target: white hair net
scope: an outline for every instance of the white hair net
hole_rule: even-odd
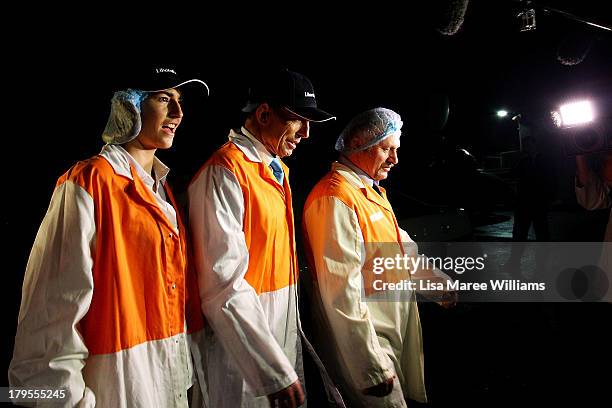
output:
[[[395,135],[400,136],[403,123],[399,114],[389,109],[380,107],[360,113],[351,120],[341,133],[336,142],[335,148],[339,153],[348,154],[364,150],[377,144],[391,135]]]
[[[141,102],[145,99],[147,92],[129,89],[115,92],[111,101],[111,111],[106,125],[102,135],[103,141],[108,144],[124,144],[134,139],[139,134],[142,124],[141,120],[140,109]]]

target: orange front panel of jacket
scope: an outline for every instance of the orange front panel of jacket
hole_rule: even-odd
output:
[[[166,338],[184,331],[186,291],[185,278],[186,270],[185,231],[179,219],[179,236],[175,233],[171,225],[157,205],[152,194],[132,169],[133,180],[116,174],[110,164],[103,158],[97,157],[76,165],[59,180],[58,184],[68,179],[81,186],[93,199],[96,228],[93,269],[94,289],[92,301],[88,313],[78,325],[90,353],[95,354],[110,353],[129,348],[147,341]],[[202,327],[202,317],[195,314],[189,326]],[[192,302],[199,303],[196,284],[191,289],[194,293],[189,296]],[[176,208],[170,192],[167,188],[168,196]]]
[[[278,290],[296,282],[298,270],[295,248],[293,212],[291,201],[291,192],[288,182],[288,169],[283,165],[286,177],[284,187],[279,185],[273,178],[271,171],[261,162],[250,161],[239,148],[230,142],[217,151],[205,166],[216,165],[225,167],[235,175],[242,190],[245,213],[243,223],[243,230],[249,253],[249,265],[244,279],[255,289],[257,294]]]
[[[400,242],[401,238],[398,225],[390,204],[385,197],[381,197],[372,189],[368,187],[358,188],[354,186],[339,173],[332,170],[324,176],[315,186],[309,196],[305,204],[305,209],[307,209],[311,202],[321,197],[330,196],[338,198],[348,207],[354,210],[357,216],[365,242]],[[370,217],[379,212],[383,217],[375,221]]]
[[[304,211],[308,209],[312,202],[323,197],[334,197],[338,199],[355,212],[364,242],[365,258],[362,272],[367,295],[374,279],[381,279],[387,282],[397,282],[410,277],[403,272],[398,270],[387,270],[381,275],[372,274],[372,263],[374,258],[389,258],[393,259],[398,255],[403,256],[404,252],[401,242],[401,237],[396,219],[386,195],[382,197],[369,187],[356,188],[338,172],[331,171],[320,180],[309,195],[305,204]],[[326,237],[308,237],[308,240],[325,240]],[[311,251],[307,248],[307,256],[312,257]],[[310,266],[314,265],[313,259],[309,259]]]

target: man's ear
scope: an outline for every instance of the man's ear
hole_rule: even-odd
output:
[[[266,125],[270,122],[270,118],[272,113],[271,108],[267,103],[260,104],[256,111],[256,115],[255,115],[258,122],[262,125]]]

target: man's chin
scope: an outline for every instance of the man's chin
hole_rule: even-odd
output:
[[[377,175],[376,181],[378,181],[383,180],[387,178],[389,173],[388,171],[380,171]]]
[[[279,157],[282,158],[287,157],[292,155],[293,151],[292,149],[285,149],[279,153]]]

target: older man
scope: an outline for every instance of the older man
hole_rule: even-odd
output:
[[[398,162],[402,121],[398,114],[386,108],[376,108],[356,116],[343,131],[336,144],[336,150],[341,153],[339,161],[334,163],[331,170],[314,188],[308,197],[304,209],[303,223],[307,254],[313,277],[313,295],[314,337],[324,360],[350,403],[350,407],[404,407],[406,397],[419,401],[426,401],[423,373],[423,362],[420,319],[412,291],[408,290],[395,300],[365,301],[375,291],[371,266],[374,255],[416,255],[416,246],[405,231],[400,229],[384,190],[378,185]],[[385,283],[396,283],[394,275],[389,274]]]
[[[303,370],[298,330],[296,285],[298,272],[295,246],[292,202],[287,167],[278,159],[291,155],[299,143],[309,137],[309,123],[330,120],[332,116],[317,108],[313,87],[309,79],[298,73],[286,70],[265,75],[251,88],[248,103],[242,111],[249,115],[240,129],[230,131],[229,140],[206,163],[189,187],[189,211],[203,310],[214,332],[210,333],[210,346],[205,355],[207,361],[211,407],[266,407],[270,406],[295,407],[303,404],[304,394],[300,379]]]

